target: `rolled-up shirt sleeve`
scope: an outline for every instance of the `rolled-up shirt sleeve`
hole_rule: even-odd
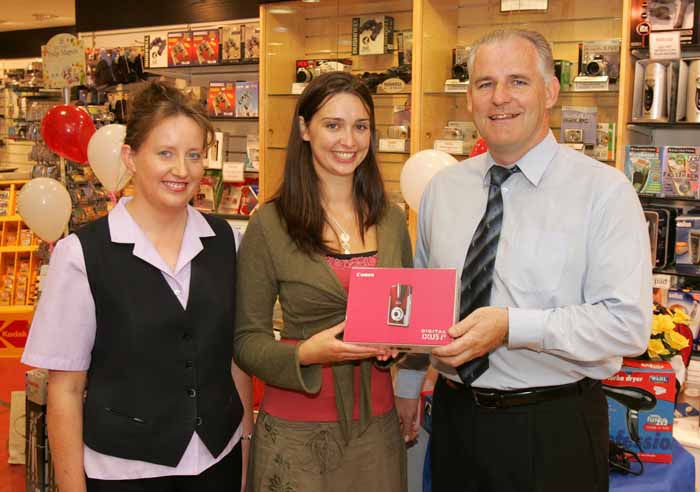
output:
[[[40,298],[34,315],[22,360],[27,365],[55,370],[84,371],[89,369],[96,331],[95,307],[87,276],[82,248],[78,237],[72,234],[57,243],[52,253],[47,275],[43,283]]]

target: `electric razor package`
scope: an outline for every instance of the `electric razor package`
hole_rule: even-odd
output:
[[[666,122],[674,120],[670,116],[675,105],[678,76],[677,62],[646,60],[639,60],[635,67],[635,80],[633,98],[633,106],[632,117],[633,121],[643,121]]]

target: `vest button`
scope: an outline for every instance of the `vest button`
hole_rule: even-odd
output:
[[[197,393],[196,389],[192,388],[191,388],[187,390],[187,393],[188,397],[193,398],[195,398],[197,394]]]
[[[201,426],[203,421],[201,417],[197,417],[195,420],[196,427],[197,426]]]
[[[189,369],[193,367],[193,361],[189,360],[188,360],[186,361],[185,362],[185,368]]]

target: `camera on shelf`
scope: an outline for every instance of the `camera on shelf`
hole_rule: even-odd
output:
[[[296,60],[296,76],[295,81],[298,83],[307,83],[324,73],[338,71],[351,72],[352,60],[348,59],[313,59],[311,60]]]
[[[594,55],[588,59],[583,62],[581,69],[581,74],[588,76],[604,76],[608,75],[608,64],[602,55]]]
[[[452,66],[452,78],[464,82],[468,80],[469,76],[467,62],[469,48],[462,48],[458,47],[458,48],[453,49],[452,58],[453,65]]]

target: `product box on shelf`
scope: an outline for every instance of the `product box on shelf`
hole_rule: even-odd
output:
[[[208,96],[208,115],[213,118],[220,117],[236,117],[236,87],[235,82],[212,81],[209,83]]]
[[[390,16],[364,16],[352,18],[352,55],[364,55],[383,54],[392,52],[394,48],[393,43],[394,18]]]
[[[679,62],[671,60],[651,60],[646,59],[637,61],[635,65],[633,98],[632,103],[632,120],[642,122],[674,122],[678,117],[676,113],[678,107],[679,79]]]
[[[679,272],[694,275],[700,275],[700,216],[694,215],[683,215],[676,218],[676,239],[675,252],[676,268]]]
[[[561,141],[564,143],[582,143],[587,146],[593,147],[596,143],[597,121],[597,107],[562,106],[561,111]]]
[[[259,94],[257,81],[239,81],[235,83],[235,99],[236,97],[235,114],[236,117],[258,117],[258,100]]]
[[[667,32],[676,31],[680,33],[681,44],[696,44],[698,40],[698,22],[700,18],[700,2],[693,0],[677,0],[673,1],[651,0],[631,0],[630,45],[634,47],[649,47],[649,35],[654,32]]]
[[[259,23],[251,23],[249,24],[245,24],[241,26],[243,43],[243,56],[244,60],[251,62],[258,60],[260,55],[260,27]]]
[[[350,275],[346,325],[343,338],[345,342],[386,345],[410,351],[429,351],[434,347],[448,344],[452,340],[446,330],[454,324],[457,313],[457,275],[454,269],[361,268],[353,268]]]
[[[219,51],[220,41],[220,34],[219,29],[212,29],[208,30],[197,30],[192,32],[192,36],[193,50],[196,56],[197,64],[202,65],[218,64],[220,55]]]
[[[566,91],[570,90],[572,78],[571,73],[571,69],[572,63],[568,60],[558,59],[554,60],[554,64],[555,74],[560,84],[561,90]]]
[[[168,66],[171,67],[187,65],[191,65],[195,63],[196,55],[194,51],[192,35],[192,31],[180,31],[176,32],[168,32]]]
[[[666,146],[662,150],[662,191],[665,196],[673,196],[693,198],[699,198],[700,174],[700,147],[694,147],[690,146],[686,147]]]
[[[242,58],[242,40],[241,25],[239,24],[222,27],[221,36],[221,55],[222,63],[239,63]]]
[[[677,214],[677,210],[672,207],[652,206],[644,206],[644,212],[654,212],[657,218],[656,241],[656,254],[653,264],[655,268],[663,268],[674,262],[674,251],[676,238],[675,227],[675,221]]]
[[[145,68],[168,68],[168,33],[166,30],[161,32],[154,32],[144,36],[144,47],[145,61],[144,59]]]
[[[662,189],[662,151],[661,147],[653,146],[645,146],[627,145],[625,151],[625,158],[624,171],[637,193],[644,194],[656,195],[660,193]]]
[[[219,199],[221,195],[222,181],[220,171],[216,170],[212,171],[207,170],[200,180],[199,189],[193,199],[193,204],[196,209],[208,213],[216,211]]]
[[[644,214],[648,229],[650,245],[652,266],[655,266],[657,254],[658,235],[659,225],[659,213],[655,211],[644,210]]]
[[[242,187],[234,183],[224,183],[223,187],[222,196],[218,209],[218,213],[225,214],[239,214]]]
[[[603,388],[608,400],[610,438],[618,444],[637,453],[642,461],[661,463],[672,463],[673,422],[675,401],[675,376],[671,363],[662,361],[648,361],[625,359],[621,370],[610,378],[603,380]]]
[[[601,161],[610,162],[615,160],[616,146],[616,123],[597,123],[596,142],[592,154],[594,158]]]

